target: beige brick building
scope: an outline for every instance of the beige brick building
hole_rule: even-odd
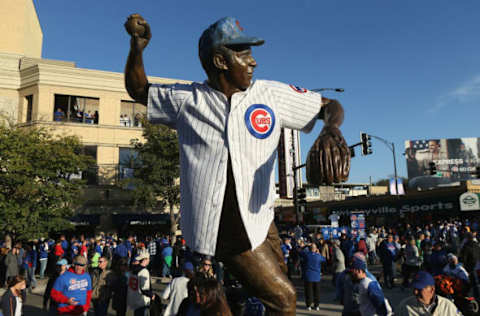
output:
[[[123,73],[77,68],[74,62],[42,59],[42,50],[43,33],[32,0],[1,0],[0,5],[0,90],[0,118],[23,127],[38,126],[49,128],[56,134],[67,135],[77,135],[84,145],[85,153],[93,156],[96,160],[97,164],[88,175],[89,186],[86,205],[90,205],[88,212],[97,212],[110,203],[101,203],[105,196],[108,189],[107,199],[120,199],[126,195],[111,186],[132,171],[127,167],[132,153],[131,139],[142,139],[142,129],[138,118],[146,112],[145,107],[132,101],[125,90]],[[150,77],[150,82],[161,83],[184,82],[180,80]]]

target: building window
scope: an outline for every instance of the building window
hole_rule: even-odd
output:
[[[56,94],[55,95],[53,120],[59,122],[72,122],[90,124],[98,124],[99,116],[98,112],[99,108],[99,98],[93,98]]]
[[[140,163],[138,156],[138,152],[132,148],[119,148],[119,178],[122,179],[132,178],[134,175],[134,170],[139,167]]]
[[[25,97],[26,99],[27,104],[26,109],[26,122],[30,122],[32,121],[33,103],[33,95],[29,95]]]
[[[147,110],[146,106],[142,105],[142,104],[130,101],[121,101],[121,105],[120,118],[119,122],[121,126],[130,127],[142,127],[142,121],[141,123],[142,118],[146,115]]]

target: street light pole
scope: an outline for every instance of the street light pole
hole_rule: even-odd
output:
[[[395,183],[396,193],[397,197],[399,194],[398,188],[397,171],[396,162],[395,147],[393,141],[392,143],[392,151],[393,155],[394,169],[394,174],[395,180],[394,178]]]
[[[319,92],[326,91],[332,91],[341,93],[345,91],[344,90],[343,88],[320,88],[316,89],[312,89],[311,91]]]
[[[397,197],[399,194],[398,190],[397,175],[396,156],[395,153],[395,147],[393,142],[390,142],[380,137],[374,135],[368,134],[372,137],[376,139],[381,141],[383,143],[391,150],[393,155],[394,171],[394,177],[396,193]]]

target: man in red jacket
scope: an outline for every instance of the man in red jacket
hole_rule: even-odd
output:
[[[56,256],[57,260],[57,261],[63,258],[64,256],[64,251],[61,245],[61,241],[59,240],[58,239],[54,248],[54,255]]]
[[[357,247],[357,251],[361,252],[366,256],[368,254],[368,250],[366,242],[364,237],[362,237],[358,242]]]
[[[57,278],[51,292],[51,298],[58,304],[57,311],[59,315],[87,315],[87,312],[90,306],[92,290],[91,278],[89,274],[84,271],[87,265],[87,259],[83,256],[76,256],[73,260],[73,267]]]

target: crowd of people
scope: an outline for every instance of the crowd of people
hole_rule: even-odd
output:
[[[320,297],[320,281],[323,275],[331,272],[337,300],[344,306],[343,315],[389,315],[393,310],[383,294],[382,286],[389,289],[399,287],[403,293],[412,288],[415,298],[403,302],[394,310],[401,315],[425,315],[413,309],[429,305],[424,301],[435,302],[432,306],[443,312],[431,315],[458,315],[445,313],[445,310],[461,310],[465,314],[469,315],[469,304],[464,299],[471,293],[475,299],[479,300],[480,248],[477,238],[479,227],[478,221],[450,219],[430,224],[414,226],[408,223],[401,223],[393,227],[370,227],[364,236],[351,235],[346,231],[339,236],[324,236],[320,233],[304,233],[301,228],[291,229],[283,239],[282,249],[290,278],[296,274],[300,274],[304,282],[305,301],[308,309],[319,309]],[[461,285],[454,289],[454,285],[442,294],[452,299],[456,305],[436,294],[425,294],[426,288],[433,291],[447,281]],[[381,271],[375,276],[367,269],[367,265],[381,267]],[[424,294],[429,298],[420,303]],[[420,305],[411,308],[413,302]],[[381,286],[379,279],[384,279]]]
[[[97,315],[106,315],[110,304],[118,315],[125,315],[128,308],[137,315],[186,315],[263,315],[266,310],[259,300],[249,295],[237,280],[215,258],[191,253],[181,237],[172,242],[168,236],[130,237],[124,239],[109,235],[100,234],[97,238],[73,237],[68,240],[63,234],[57,240],[41,239],[26,243],[16,242],[7,237],[1,244],[0,282],[8,288],[2,299],[2,308],[5,316],[23,307],[27,291],[37,287],[37,278],[48,278],[43,305],[50,315],[85,315],[91,307]],[[337,300],[343,305],[343,315],[391,315],[393,311],[400,315],[423,315],[422,311],[427,310],[433,315],[450,315],[448,311],[460,310],[468,316],[468,311],[461,301],[471,293],[475,299],[479,298],[480,248],[477,238],[478,222],[450,220],[415,227],[407,223],[392,227],[370,227],[365,236],[352,236],[346,231],[337,238],[303,230],[299,227],[284,230],[282,249],[286,271],[290,279],[303,280],[306,307],[310,310],[320,310],[322,277],[330,273]],[[392,308],[382,289],[397,287],[407,296],[411,290],[414,294]],[[152,275],[172,280],[162,293],[154,293],[151,284]],[[457,285],[450,288],[462,293],[458,295],[443,288],[447,281]],[[368,267],[376,267],[375,275]]]
[[[128,309],[134,310],[134,315],[205,315],[226,315],[230,312],[223,288],[223,275],[220,264],[211,258],[193,255],[187,248],[183,239],[178,237],[173,244],[168,236],[147,237],[140,240],[132,236],[122,239],[102,234],[96,238],[73,237],[69,240],[63,235],[56,240],[50,239],[35,240],[27,243],[17,242],[13,245],[11,239],[7,236],[0,246],[2,250],[0,280],[7,289],[2,300],[3,315],[17,315],[15,311],[21,311],[27,292],[34,290],[37,285],[36,274],[39,279],[49,278],[44,292],[43,307],[51,315],[85,315],[91,307],[97,315],[106,315],[110,304],[118,315],[125,315]],[[172,280],[163,293],[156,295],[153,291],[150,277],[154,275]]]

